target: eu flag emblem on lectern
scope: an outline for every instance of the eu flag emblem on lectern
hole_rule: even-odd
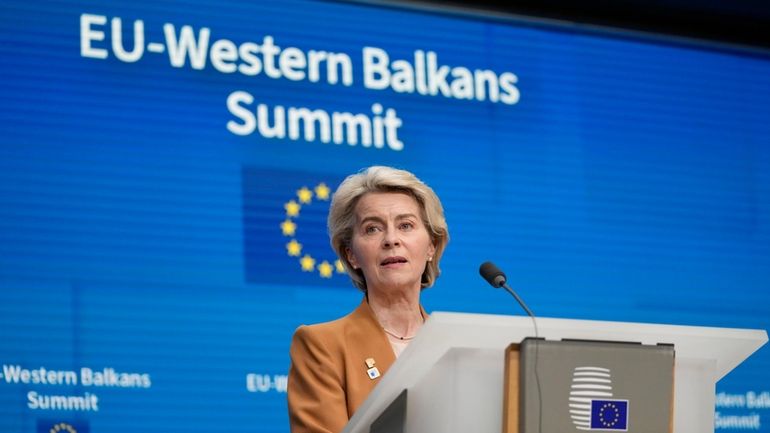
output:
[[[591,415],[590,430],[601,430],[624,431],[628,430],[628,400],[603,400],[595,399],[591,401]]]

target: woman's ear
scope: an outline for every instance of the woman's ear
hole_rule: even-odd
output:
[[[353,268],[354,269],[359,269],[359,266],[356,259],[354,255],[349,247],[346,247],[345,251],[347,259],[350,264]]]

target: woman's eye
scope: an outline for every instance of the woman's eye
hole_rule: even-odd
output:
[[[377,232],[380,229],[376,226],[368,226],[364,228],[365,233],[369,234]]]
[[[400,226],[402,230],[409,230],[413,228],[413,224],[410,222],[403,222],[405,223],[401,223]]]

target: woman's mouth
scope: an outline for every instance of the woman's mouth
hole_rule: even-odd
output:
[[[383,260],[380,264],[382,266],[395,266],[400,264],[407,263],[407,259],[403,257],[399,256],[392,256]]]

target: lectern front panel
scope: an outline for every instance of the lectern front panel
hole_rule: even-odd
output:
[[[552,341],[525,339],[520,346],[520,400],[519,433],[557,433],[591,431],[620,431],[632,433],[670,432],[672,423],[674,348],[669,345],[650,346],[641,344],[591,341]]]

